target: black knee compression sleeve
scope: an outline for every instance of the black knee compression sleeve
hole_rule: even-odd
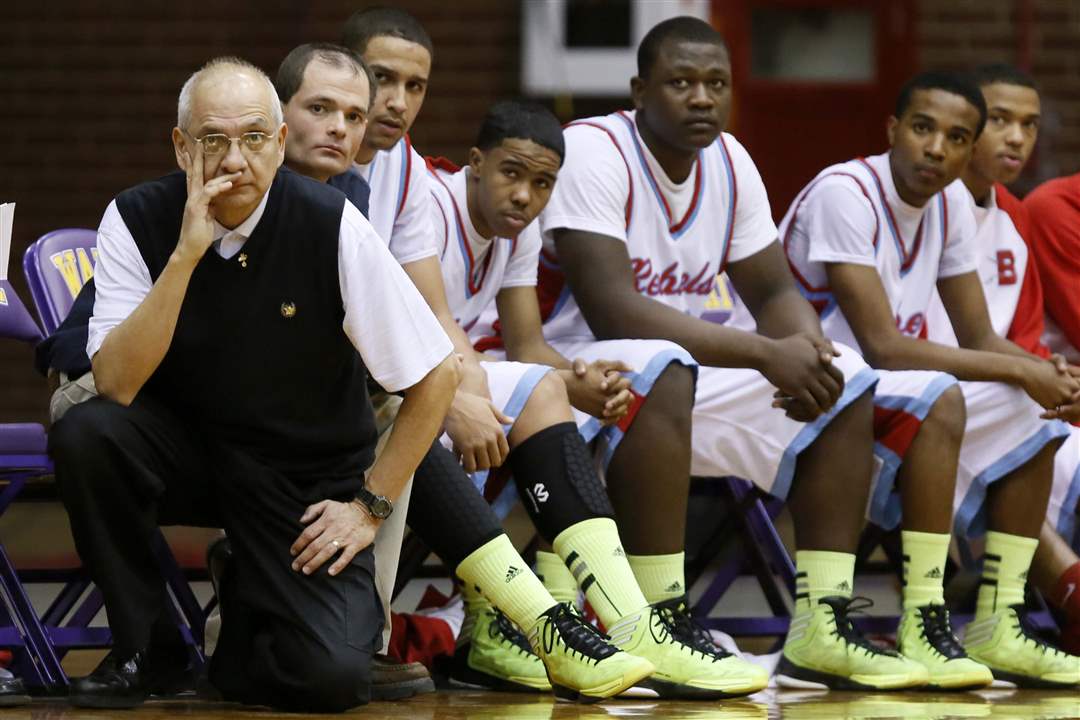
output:
[[[452,453],[436,441],[416,470],[407,521],[412,530],[451,568],[456,568],[465,557],[503,532],[499,520]]]
[[[542,537],[549,542],[565,529],[579,522],[597,517],[613,517],[614,513],[606,492],[594,469],[588,448],[573,422],[565,422],[548,427],[532,436],[513,450],[510,456],[511,467],[519,493],[525,506]]]

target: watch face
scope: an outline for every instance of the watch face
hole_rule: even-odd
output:
[[[372,513],[380,518],[384,518],[388,516],[392,509],[391,503],[385,498],[377,495],[371,506]]]

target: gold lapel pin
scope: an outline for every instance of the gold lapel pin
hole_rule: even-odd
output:
[[[242,268],[247,268],[247,260],[248,256],[244,253],[240,253],[238,256],[238,260]]]
[[[294,317],[297,310],[295,303],[291,302],[283,302],[280,307],[280,311],[282,316],[287,319]]]

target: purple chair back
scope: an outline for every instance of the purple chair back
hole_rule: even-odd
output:
[[[68,228],[54,231],[42,236],[28,248],[23,258],[23,269],[46,335],[53,333],[69,312],[76,297],[84,284],[92,277],[96,263],[96,231],[82,228]]]
[[[8,280],[0,280],[0,338],[7,338],[35,344],[43,337],[40,329]]]

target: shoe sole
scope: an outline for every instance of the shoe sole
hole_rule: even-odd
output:
[[[1045,680],[1017,674],[997,669],[990,667],[991,671],[995,680],[998,680],[1012,683],[1017,687],[1023,689],[1072,689],[1077,687],[1077,683],[1070,683]]]
[[[132,709],[141,705],[146,701],[147,697],[135,698],[125,698],[114,696],[82,695],[70,695],[68,699],[70,705],[83,708],[100,709]]]
[[[7,695],[0,695],[0,708],[7,708],[20,706],[32,703],[32,699],[29,695],[17,694],[9,694]]]
[[[468,665],[467,661],[454,661],[448,677],[453,681],[498,691],[524,693],[545,693],[551,690],[550,685],[546,687],[537,687],[505,678],[496,676],[474,668]]]
[[[906,683],[888,686],[864,684],[846,677],[809,669],[796,665],[782,655],[776,670],[777,681],[780,686],[802,689],[868,690],[873,691],[885,691],[911,689],[925,686],[925,683]],[[785,686],[785,680],[790,680],[791,684]]]
[[[646,671],[623,676],[620,681],[613,681],[604,687],[575,689],[560,685],[552,680],[549,675],[553,692],[557,699],[582,704],[591,704],[617,695],[636,685],[643,685],[642,681],[653,673],[651,664]]]
[[[747,696],[765,688],[760,687],[737,691],[727,691],[708,688],[702,688],[658,679],[654,677],[642,681],[637,685],[654,691],[663,699],[709,700],[716,699],[727,699]]]
[[[388,701],[405,699],[421,694],[432,693],[436,691],[434,681],[430,677],[413,680],[377,685],[370,685],[371,701]]]

